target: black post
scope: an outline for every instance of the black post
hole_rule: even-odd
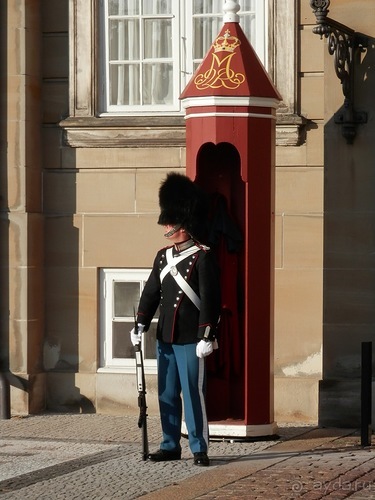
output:
[[[0,419],[11,419],[10,402],[10,384],[4,372],[0,371]]]
[[[361,446],[370,446],[371,444],[372,425],[371,421],[372,413],[372,342],[362,342],[361,363]]]

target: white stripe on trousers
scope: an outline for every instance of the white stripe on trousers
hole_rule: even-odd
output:
[[[209,445],[209,432],[207,416],[206,409],[204,391],[205,364],[205,358],[199,358],[198,386],[200,401],[202,410],[203,430],[202,435],[206,442],[207,448],[207,452]]]

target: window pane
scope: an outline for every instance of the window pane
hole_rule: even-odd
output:
[[[241,0],[240,4],[241,8],[239,12],[239,14],[244,11],[253,11],[254,13],[256,6],[256,0]]]
[[[133,327],[133,323],[127,322],[113,322],[112,325],[113,326],[112,333],[112,358],[134,358],[134,348],[131,342],[129,332]]]
[[[136,311],[138,306],[140,295],[140,282],[123,282],[115,281],[113,285],[114,287],[114,318],[123,317],[134,317],[134,308]]]
[[[108,0],[108,9],[109,15],[135,15],[139,14],[139,0]]]
[[[212,43],[219,33],[222,26],[222,19],[215,17],[210,18],[202,17],[195,17],[193,23],[194,33],[193,56],[194,59],[201,59],[205,56],[209,49]]]
[[[147,59],[168,58],[172,58],[172,36],[171,21],[164,19],[146,19],[144,25],[144,57]]]
[[[255,14],[250,14],[248,15],[240,16],[240,20],[243,31],[247,34],[249,40],[252,44],[253,45],[255,44],[256,36],[256,23]]]
[[[173,68],[172,64],[165,64],[144,64],[143,71],[143,104],[149,105],[150,104],[171,104],[173,101]]]
[[[145,359],[156,359],[156,323],[151,323],[150,327],[148,331],[145,335]]]
[[[140,55],[139,52],[139,20],[109,20],[110,34],[109,57],[109,61],[128,61],[139,60]]]
[[[214,1],[207,2],[204,0],[197,0],[194,2],[193,23],[193,54],[194,66],[197,67],[199,63],[207,53],[213,41],[220,31],[223,25],[223,14],[221,5],[218,8],[218,2]],[[241,3],[240,18],[240,23],[243,30],[252,44],[256,47],[256,0],[249,0]],[[218,13],[219,11],[220,15],[214,15]]]
[[[123,358],[132,358],[135,356],[134,351],[134,347],[131,342],[129,332],[134,327],[133,323],[127,322],[113,322],[112,339],[112,356],[114,359]],[[145,346],[144,359],[156,359],[156,323],[152,323],[147,333],[143,337]]]
[[[171,4],[172,0],[143,0],[143,11],[142,11],[144,15],[161,14],[171,14],[172,8]]]
[[[140,105],[140,82],[139,78],[140,72],[140,64],[118,65],[115,64],[110,66],[110,105]]]
[[[219,14],[223,15],[223,0],[193,0],[193,14]]]

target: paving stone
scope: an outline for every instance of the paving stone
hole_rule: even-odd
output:
[[[293,499],[302,497],[306,500],[326,498],[339,499],[349,497],[354,500],[375,499],[375,462],[374,443],[368,448],[361,448],[359,432],[349,429],[319,429],[313,426],[281,426],[279,430],[280,439],[247,441],[219,440],[210,442],[211,467],[194,467],[187,440],[182,440],[182,460],[157,464],[142,460],[141,433],[137,425],[137,416],[131,415],[120,417],[92,414],[47,414],[0,421],[0,499],[50,500],[97,499],[109,500],[142,498],[146,500],[230,499]],[[149,450],[158,449],[161,434],[159,417],[148,417]]]

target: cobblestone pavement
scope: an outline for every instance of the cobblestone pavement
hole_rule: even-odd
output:
[[[90,414],[47,414],[0,421],[0,499],[52,500],[121,499],[168,500],[246,498],[250,499],[297,498],[311,499],[330,498],[375,499],[375,464],[374,441],[370,447],[361,448],[359,432],[348,429],[319,429],[313,426],[280,426],[278,440],[237,441],[219,440],[210,442],[211,467],[203,468],[194,466],[186,438],[183,442],[182,460],[157,464],[143,461],[141,453],[141,432],[137,426],[137,416],[113,416]],[[158,448],[160,437],[159,417],[148,417],[148,432],[151,451]]]

